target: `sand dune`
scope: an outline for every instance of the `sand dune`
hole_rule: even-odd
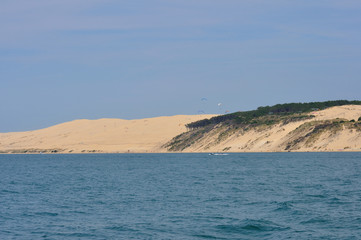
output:
[[[348,121],[353,120],[357,121],[361,114],[361,106],[355,105],[348,105],[329,108],[321,111],[315,111],[309,114],[317,116],[311,119],[283,124],[279,124],[261,129],[254,129],[246,131],[240,130],[235,131],[230,134],[226,133],[229,127],[219,127],[209,132],[195,143],[185,148],[183,151],[188,152],[220,152],[224,151],[235,152],[271,152],[294,151],[361,151],[361,131],[354,129],[350,129],[343,126],[343,129],[339,130],[335,133],[332,131],[322,131],[316,134],[313,134],[314,138],[311,138],[311,134],[314,129],[312,126],[306,127],[301,131],[295,131],[304,124],[313,122],[337,119]],[[225,132],[228,136],[220,140],[221,134],[225,135]]]
[[[206,118],[210,118],[216,115],[180,115],[168,117],[161,117],[133,120],[110,119],[88,120],[77,120],[34,131],[6,133],[0,133],[0,152],[6,153],[11,152],[45,152],[76,153],[101,152],[113,153],[122,152],[164,152],[168,150],[162,146],[174,137],[186,131],[185,124]],[[325,110],[312,112],[316,117],[312,119],[273,126],[262,130],[252,130],[244,132],[235,132],[222,141],[217,141],[221,129],[216,129],[185,150],[187,152],[208,152],[219,151],[242,152],[261,152],[284,151],[288,148],[293,151],[361,151],[361,131],[345,128],[335,134],[325,131],[310,143],[310,140],[298,141],[313,128],[306,129],[302,132],[297,132],[296,129],[307,122],[328,120],[333,119],[357,120],[361,115],[361,106],[355,105],[348,105],[329,108]],[[290,143],[295,143],[289,148]]]
[[[186,130],[185,124],[206,118],[209,118],[216,115],[177,115],[179,116],[149,118],[145,119],[132,120],[112,119],[86,120],[77,120],[57,125],[47,128],[39,130],[24,132],[0,133],[0,151],[5,152],[22,152],[26,151],[31,152],[52,151],[68,153],[69,152],[77,153],[86,152],[160,152],[165,150],[161,146],[175,136]]]
[[[342,106],[333,107],[320,111],[315,111],[310,114],[317,116],[316,117],[316,118],[312,120],[325,120],[332,119],[341,118],[349,120],[353,120],[357,121],[360,116],[361,118],[361,106],[359,105],[346,105]]]

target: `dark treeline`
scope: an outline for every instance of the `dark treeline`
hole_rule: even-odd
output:
[[[336,100],[336,101],[317,102],[303,103],[296,103],[278,104],[273,106],[269,106],[259,107],[255,110],[242,112],[238,112],[217,116],[210,119],[206,119],[191,123],[187,124],[186,126],[191,129],[203,127],[210,125],[213,125],[228,121],[232,121],[233,123],[244,124],[249,123],[256,118],[267,116],[287,115],[291,114],[302,113],[306,113],[318,110],[322,110],[330,107],[346,105],[361,105],[361,101]]]

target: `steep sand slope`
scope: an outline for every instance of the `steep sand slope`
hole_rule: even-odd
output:
[[[353,120],[357,121],[361,114],[361,106],[355,105],[348,105],[329,108],[321,111],[312,112],[311,114],[316,116],[315,118],[286,124],[280,124],[269,127],[260,128],[246,131],[240,130],[230,131],[225,127],[218,127],[209,132],[196,142],[189,147],[186,148],[182,151],[189,152],[220,152],[224,151],[237,152],[251,152],[296,151],[361,151],[361,131],[344,127],[335,133],[332,131],[321,131],[313,135],[308,133],[313,133],[314,127],[305,127],[300,130],[296,131],[300,126],[306,123],[335,119]]]
[[[89,120],[77,120],[34,131],[7,133],[0,133],[0,151],[5,152],[22,152],[26,151],[35,152],[47,152],[51,151],[62,152],[71,152],[75,153],[88,152],[160,152],[165,150],[160,148],[167,141],[186,130],[185,124],[214,116],[216,115],[177,115],[179,116],[162,117],[134,120],[109,119]]]

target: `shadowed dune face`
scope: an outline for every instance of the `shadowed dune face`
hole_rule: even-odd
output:
[[[160,152],[165,150],[160,147],[174,136],[186,131],[185,124],[214,116],[216,115],[179,115],[177,116],[131,120],[113,119],[85,120],[77,120],[34,131],[23,132],[5,133],[0,133],[0,151],[5,152],[62,152],[66,153],[97,152]]]

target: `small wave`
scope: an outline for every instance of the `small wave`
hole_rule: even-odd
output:
[[[35,215],[33,214],[32,214],[24,212],[24,213],[21,214],[21,217],[32,217]]]
[[[15,219],[13,218],[8,216],[2,215],[0,212],[0,223],[4,221],[11,220]]]
[[[204,234],[196,234],[198,235],[193,235],[194,237],[206,239],[220,239],[218,237]]]
[[[110,227],[105,227],[106,230],[110,230],[120,232],[129,232],[129,231],[133,232],[137,231],[137,230],[123,226],[108,226]]]
[[[289,210],[293,208],[293,204],[291,202],[285,201],[286,202],[281,202],[277,203],[277,209],[276,207],[275,211],[284,211]]]
[[[42,235],[42,237],[47,237],[49,234],[49,232],[41,231],[31,231],[31,234]]]
[[[283,230],[289,229],[288,227],[284,227],[274,223],[270,221],[262,220],[246,220],[241,223],[242,224],[232,225],[234,224],[228,225],[218,225],[217,228],[222,231],[232,233],[242,233],[246,231],[259,232],[273,231],[278,230],[278,231]]]
[[[205,203],[210,202],[214,202],[221,201],[224,199],[220,197],[213,197],[211,198],[210,198],[204,201]]]
[[[48,212],[36,212],[35,215],[44,216],[58,216],[59,214],[58,213]]]
[[[322,218],[311,218],[311,219],[304,221],[301,222],[301,224],[310,224],[321,223],[325,223],[329,222],[329,220]]]
[[[322,199],[327,197],[327,196],[319,194],[309,194],[305,196],[309,197],[318,198],[322,198]]]
[[[68,237],[83,238],[91,238],[96,237],[96,235],[87,233],[76,232],[74,233],[55,233],[55,235],[60,236]]]
[[[87,212],[75,210],[73,211],[69,211],[69,213],[74,214],[87,214]]]
[[[13,194],[17,194],[20,193],[16,191],[8,190],[5,189],[0,192],[1,193],[7,193],[5,194],[9,193]]]
[[[337,197],[334,197],[330,198],[330,201],[336,201],[334,202],[338,201],[337,202],[341,200],[341,199]]]

